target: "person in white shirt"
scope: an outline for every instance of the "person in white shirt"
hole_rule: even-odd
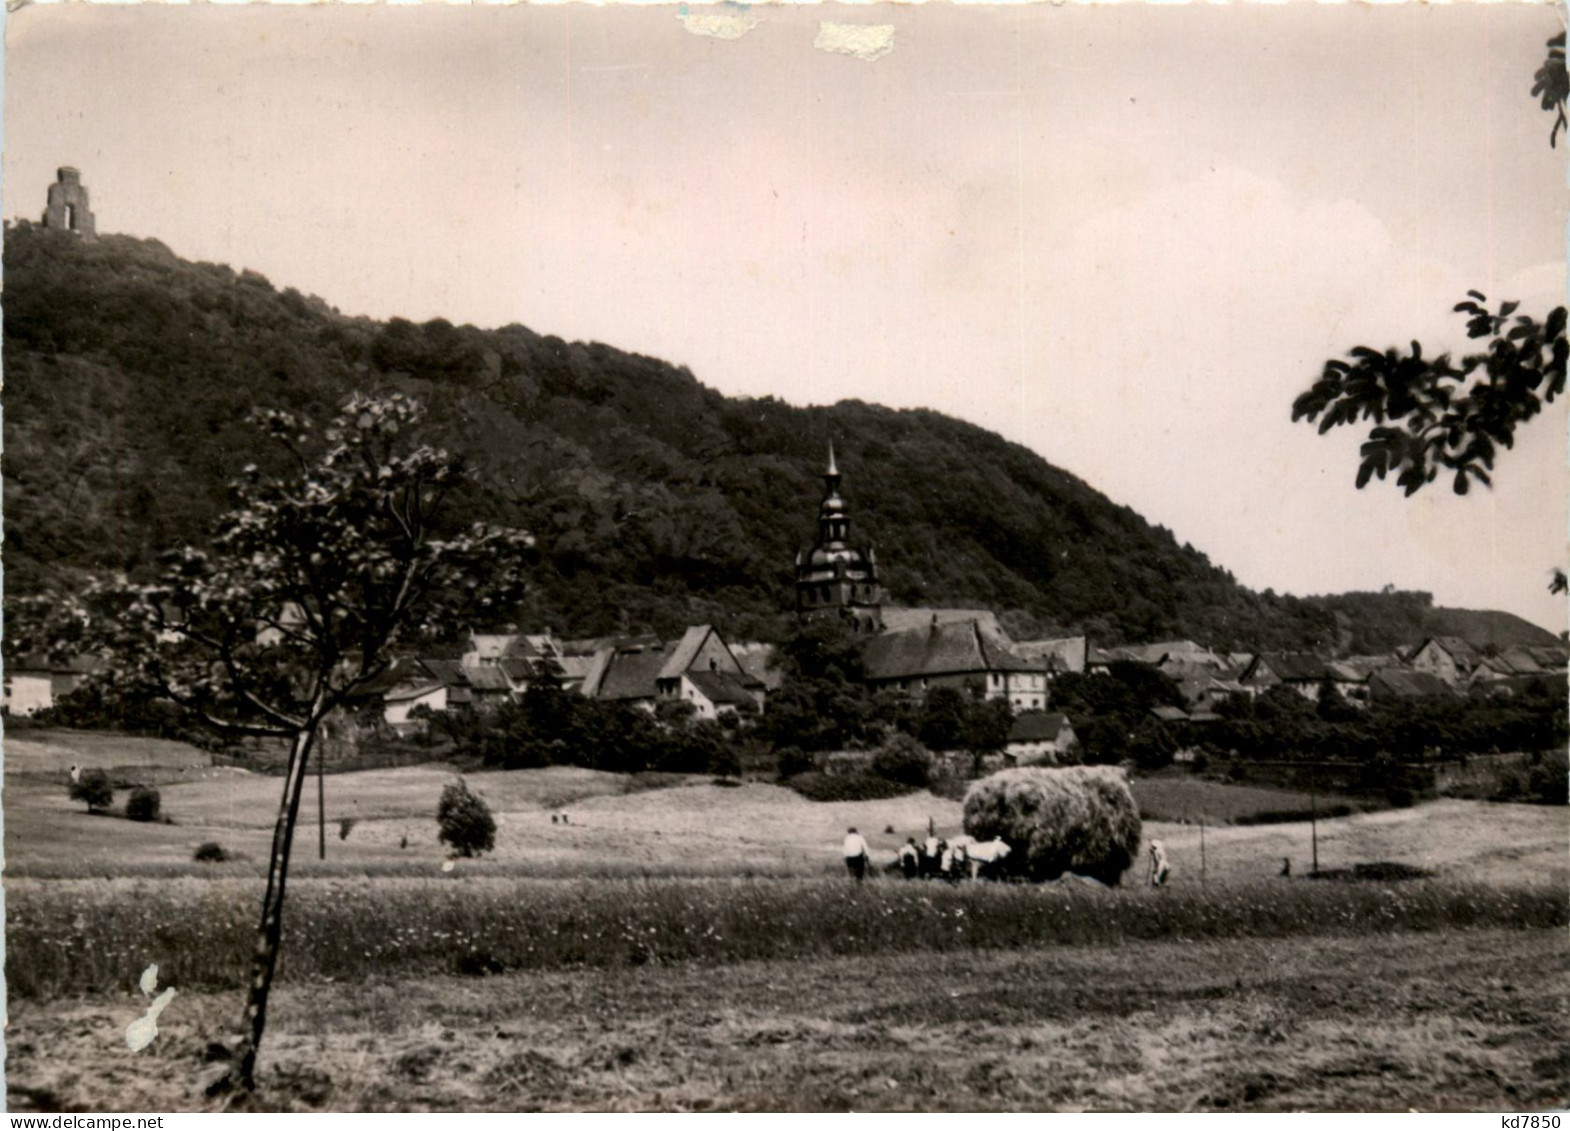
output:
[[[908,838],[906,844],[899,849],[899,862],[902,873],[905,879],[912,880],[917,878],[919,869],[919,852],[914,838]]]
[[[945,846],[943,841],[935,835],[930,833],[924,843],[921,864],[921,873],[924,878],[931,878],[939,875],[941,856]]]
[[[1153,886],[1164,886],[1170,874],[1170,866],[1162,843],[1158,840],[1150,841],[1151,871],[1150,881]]]
[[[868,844],[855,827],[850,827],[843,843],[843,853],[848,871],[857,882],[861,882],[865,877],[869,856]]]

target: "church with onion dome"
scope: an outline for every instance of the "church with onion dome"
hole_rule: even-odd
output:
[[[1016,711],[1039,711],[1046,707],[1051,674],[1064,665],[1039,655],[1030,658],[1020,655],[992,612],[984,609],[886,607],[873,547],[851,543],[849,511],[841,492],[841,479],[831,442],[824,477],[824,495],[819,506],[816,542],[808,552],[797,551],[795,563],[798,620],[803,624],[838,621],[865,637],[862,649],[863,678],[872,687],[919,698],[939,686],[972,691],[985,699],[1007,699]]]
[[[850,543],[848,510],[840,489],[841,480],[831,441],[824,475],[825,493],[819,507],[817,540],[809,551],[797,553],[795,564],[798,619],[805,622],[833,619],[847,622],[858,631],[880,631],[883,592],[878,579],[875,555],[871,546],[862,547]]]

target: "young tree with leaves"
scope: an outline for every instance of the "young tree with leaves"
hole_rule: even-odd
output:
[[[386,670],[397,642],[458,623],[497,618],[520,593],[528,535],[478,526],[456,531],[444,528],[445,503],[467,478],[458,462],[446,452],[417,441],[423,406],[396,392],[387,396],[355,394],[324,430],[281,410],[255,416],[283,451],[289,471],[271,476],[250,465],[232,485],[233,507],[218,520],[208,548],[187,546],[164,555],[157,577],[145,582],[121,577],[96,580],[78,595],[52,598],[51,646],[106,656],[118,685],[130,693],[171,700],[223,734],[281,737],[290,743],[241,1029],[229,1072],[209,1090],[251,1092],[279,948],[290,854],[309,758],[325,720]]]

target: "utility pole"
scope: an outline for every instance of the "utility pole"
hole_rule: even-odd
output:
[[[1201,882],[1203,886],[1206,882],[1207,870],[1206,851],[1205,828],[1205,821],[1202,815],[1200,821],[1201,874]]]
[[[1312,775],[1310,783],[1311,797],[1311,828],[1312,860],[1311,875],[1317,875],[1319,868],[1317,849],[1317,775]]]
[[[318,775],[319,859],[325,860],[325,848],[326,844],[325,827],[324,776],[325,751],[326,744],[322,743],[318,750]]]

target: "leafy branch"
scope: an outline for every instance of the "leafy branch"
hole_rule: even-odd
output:
[[[1535,74],[1531,93],[1540,99],[1541,109],[1555,115],[1550,137],[1551,147],[1555,145],[1559,132],[1567,129],[1566,104],[1570,96],[1570,79],[1566,67],[1566,34],[1562,32],[1548,41],[1548,52],[1544,62]]]
[[[1515,430],[1563,393],[1566,379],[1566,309],[1558,306],[1543,321],[1516,312],[1520,303],[1505,302],[1492,312],[1483,293],[1471,291],[1454,309],[1467,315],[1468,337],[1487,341],[1486,348],[1453,361],[1449,353],[1428,359],[1416,340],[1409,351],[1355,347],[1347,358],[1328,361],[1319,379],[1293,403],[1292,420],[1318,421],[1320,435],[1337,426],[1374,422],[1362,447],[1356,487],[1391,474],[1409,497],[1443,473],[1451,474],[1455,493],[1466,494],[1473,480],[1489,485],[1498,451],[1514,447]]]

